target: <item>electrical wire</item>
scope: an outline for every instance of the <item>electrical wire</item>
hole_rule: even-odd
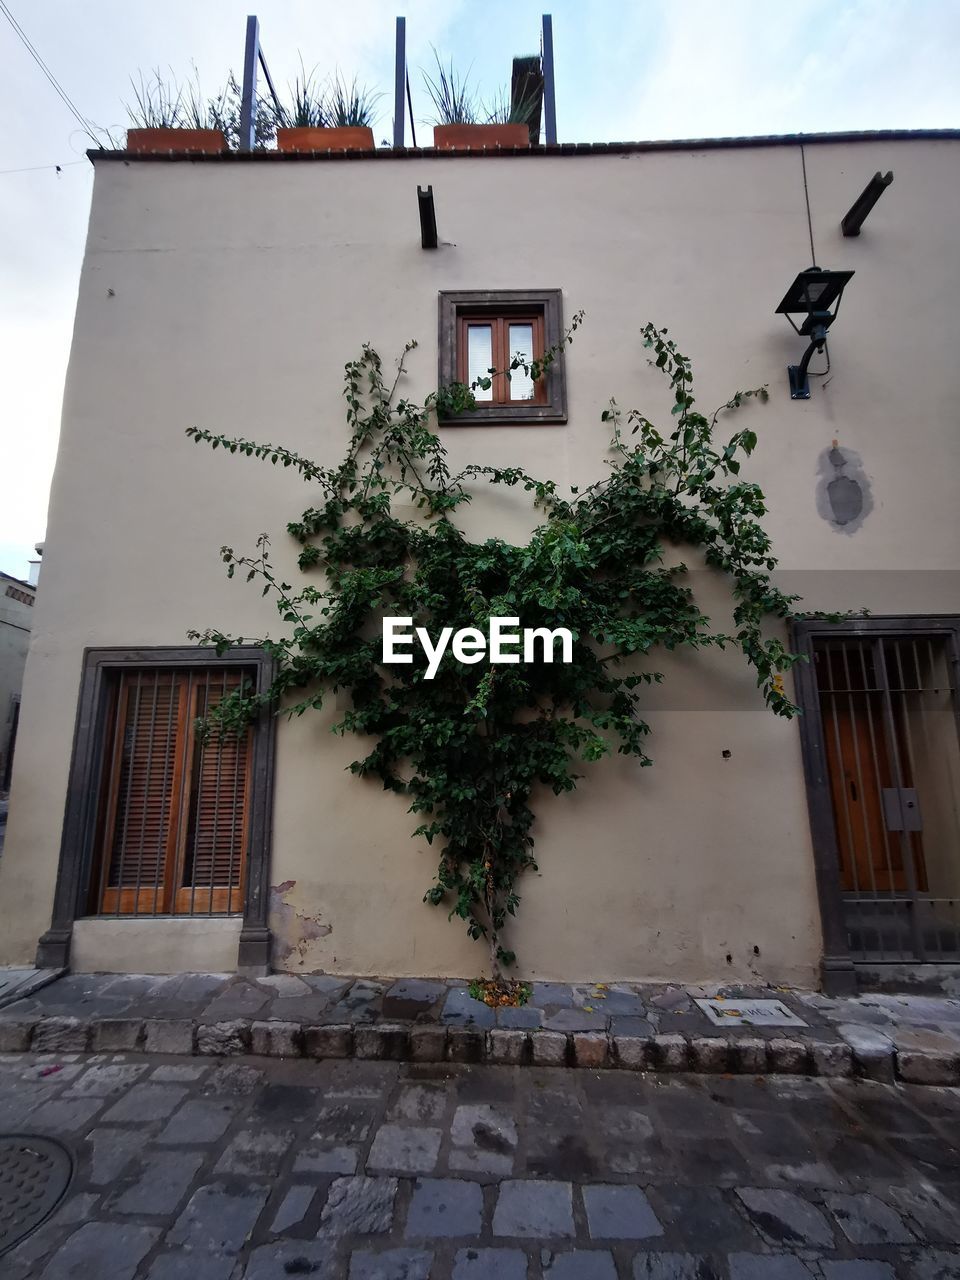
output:
[[[85,119],[27,36],[4,0],[0,0],[0,9],[13,30],[37,64],[58,95],[77,120],[84,131],[87,135],[93,137],[90,123]]]
[[[814,244],[807,175],[805,159],[805,148],[801,142],[800,149],[802,165],[803,184],[809,235],[811,254],[811,265],[816,265],[816,257]],[[1,5],[4,0],[0,0]]]
[[[808,368],[807,373],[808,377],[825,377],[830,373],[831,368],[828,344],[825,339],[823,349],[823,354],[825,355],[826,365],[824,369],[819,371],[813,371]]]
[[[0,0],[0,10],[7,19],[11,27],[35,61],[58,95],[77,120],[83,129],[89,131],[89,122],[84,118],[43,59],[24,31],[4,0]]]
[[[815,266],[816,262],[809,195],[804,146],[801,142],[800,149],[802,165],[803,182],[811,255],[811,265]],[[828,375],[831,369],[828,345],[825,339],[823,347],[823,352],[826,358],[826,366],[824,370],[818,371],[807,370],[808,377],[824,377]]]
[[[82,164],[88,164],[87,160],[76,160],[70,162],[52,163],[44,165],[10,169],[6,170],[0,170],[0,176],[16,174],[46,171],[53,169],[59,174],[64,168]]]

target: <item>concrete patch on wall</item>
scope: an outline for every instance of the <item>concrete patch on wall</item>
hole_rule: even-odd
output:
[[[74,922],[70,961],[72,971],[145,974],[210,973],[227,973],[236,971],[239,939],[243,921],[239,916],[215,917],[104,917],[81,918]]]
[[[269,913],[269,923],[274,936],[274,963],[287,969],[294,967],[308,972],[321,968],[318,944],[332,932],[332,926],[321,922],[323,914],[302,912],[289,900],[295,893],[297,882],[292,879],[270,888]]]
[[[817,511],[836,531],[851,534],[858,530],[873,508],[871,487],[860,457],[855,451],[840,446],[835,438],[829,448],[824,450],[818,458]]]

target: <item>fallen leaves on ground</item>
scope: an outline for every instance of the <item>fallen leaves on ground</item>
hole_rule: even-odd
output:
[[[476,979],[470,983],[470,995],[490,1007],[516,1007],[525,1005],[530,999],[531,991],[529,984],[516,980],[500,980]]]

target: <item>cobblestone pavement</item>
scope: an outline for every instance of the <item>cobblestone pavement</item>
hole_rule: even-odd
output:
[[[702,1077],[629,1072],[360,1061],[205,1060],[153,1055],[7,1055],[0,1057],[0,1131],[56,1136],[75,1152],[76,1171],[66,1199],[47,1223],[0,1260],[2,1280],[284,1280],[295,1275],[324,1280],[789,1280],[945,1280],[960,1276],[960,1089],[785,1077]]]
[[[490,1009],[471,997],[464,980],[348,978],[333,974],[278,974],[252,979],[222,974],[182,974],[166,977],[131,974],[67,974],[18,999],[0,992],[0,1052],[19,1047],[13,1027],[48,1019],[80,1019],[87,1029],[98,1023],[177,1023],[197,1027],[237,1023],[248,1043],[251,1024],[278,1021],[301,1029],[313,1025],[361,1028],[371,1024],[478,1030],[522,1030],[584,1037],[589,1052],[593,1034],[637,1040],[680,1033],[692,1045],[699,1037],[758,1038],[767,1043],[799,1038],[811,1052],[819,1044],[836,1044],[863,1058],[869,1075],[870,1059],[891,1059],[892,1051],[922,1059],[915,1074],[903,1077],[918,1083],[960,1083],[960,995],[919,996],[877,992],[836,999],[782,988],[733,986],[685,987],[639,983],[532,983],[531,1002],[520,1009]],[[779,1001],[804,1025],[797,1027],[715,1025],[696,1003],[697,998],[720,995],[730,1003],[764,997]],[[69,1048],[134,1048],[133,1044],[86,1041]],[[29,970],[0,970],[0,989],[5,973],[12,982],[29,978]],[[768,1061],[769,1070],[797,1070],[797,1065]],[[695,1056],[690,1065],[716,1071],[719,1064],[699,1063]]]
[[[2,1010],[5,1018],[58,1016],[172,1018],[209,1022],[237,1019],[270,1019],[304,1022],[365,1024],[380,1020],[574,1032],[606,1031],[612,1034],[711,1033],[717,1030],[694,1000],[719,994],[730,999],[774,998],[827,1039],[845,1025],[871,1025],[884,1032],[907,1027],[923,1027],[960,1037],[960,995],[904,995],[875,992],[847,998],[828,998],[815,993],[759,986],[725,985],[686,987],[667,984],[532,982],[530,1003],[521,1008],[492,1009],[471,998],[464,979],[379,979],[326,975],[279,973],[257,979],[215,974],[191,974],[167,976],[80,974],[67,975]],[[753,1028],[750,1034],[784,1035],[782,1028]]]
[[[525,1007],[492,1009],[472,998],[463,980],[379,979],[283,973],[257,979],[212,974],[158,976],[74,974],[60,977],[21,999],[0,992],[0,1051],[121,1051],[142,1048],[155,1052],[256,1053],[277,1056],[399,1058],[507,1063],[574,1064],[584,1067],[615,1065],[634,1069],[808,1073],[829,1076],[865,1075],[880,1082],[898,1078],[911,1083],[960,1084],[960,997],[879,993],[832,999],[808,992],[741,986],[704,988],[628,983],[569,984],[533,982],[530,1002]],[[784,1005],[793,1025],[738,1025],[736,1018],[713,1023],[696,1001],[719,993],[724,1014],[757,997]]]

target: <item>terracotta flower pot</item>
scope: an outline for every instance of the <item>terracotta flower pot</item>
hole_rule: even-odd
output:
[[[376,148],[372,128],[357,126],[337,127],[310,127],[278,128],[276,132],[278,150],[285,152],[316,152],[354,150],[370,151]]]
[[[438,149],[466,149],[489,150],[500,148],[525,147],[529,146],[529,126],[525,124],[452,124],[434,126],[434,146]]]
[[[127,151],[139,154],[175,153],[194,154],[217,154],[226,150],[226,143],[222,131],[214,129],[165,128],[139,128],[127,130]]]

